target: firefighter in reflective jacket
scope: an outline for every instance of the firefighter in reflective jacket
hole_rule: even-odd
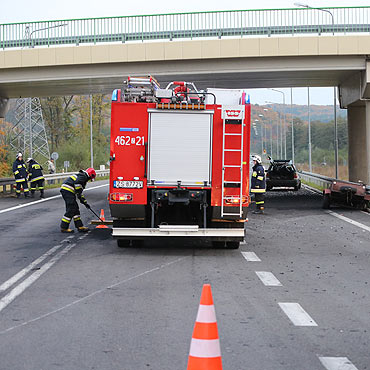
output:
[[[21,187],[23,187],[23,189],[25,197],[29,197],[29,191],[27,182],[27,178],[28,174],[26,165],[24,161],[23,160],[22,153],[19,152],[16,157],[16,159],[13,164],[13,172],[15,177],[16,185],[16,194],[17,198],[19,198],[21,193]]]
[[[32,158],[27,158],[29,176],[30,186],[31,196],[33,199],[37,186],[40,192],[40,198],[45,198],[44,193],[44,178],[42,170],[43,170],[42,166]]]
[[[86,185],[89,180],[93,181],[96,177],[96,173],[93,168],[89,168],[86,170],[80,170],[78,174],[70,176],[62,185],[60,191],[65,202],[66,207],[66,211],[62,219],[61,224],[61,232],[71,233],[75,230],[70,229],[69,226],[73,218],[75,226],[80,232],[84,232],[88,231],[88,228],[83,226],[81,218],[78,204],[76,200],[76,196],[80,200],[81,204],[85,204],[86,208],[90,208],[83,194],[82,193]]]
[[[265,171],[261,163],[262,161],[260,155],[253,155],[252,158],[254,165],[252,168],[253,172],[252,171],[251,188],[251,193],[255,194],[255,198],[256,210],[252,213],[263,214],[264,212],[264,201],[266,189]]]

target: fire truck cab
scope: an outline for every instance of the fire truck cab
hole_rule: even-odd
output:
[[[250,104],[245,94],[237,90],[229,90],[227,105],[219,104],[217,95],[225,96],[225,89],[219,95],[216,89],[200,92],[192,82],[173,81],[164,90],[153,77],[137,78],[129,77],[121,89],[114,90],[112,97],[111,124],[109,205],[113,222],[113,237],[117,238],[118,246],[124,247],[137,240],[162,237],[189,238],[201,238],[209,240],[216,246],[236,249],[244,238],[244,226],[250,201],[249,192],[250,120]]]

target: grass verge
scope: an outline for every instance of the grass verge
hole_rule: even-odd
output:
[[[309,186],[322,192],[324,189],[324,187],[322,187],[317,184],[301,179],[301,182],[304,184]]]

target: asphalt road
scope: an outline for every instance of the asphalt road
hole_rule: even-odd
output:
[[[265,215],[251,215],[247,227],[246,240],[239,250],[212,249],[208,244],[147,242],[143,247],[119,249],[107,229],[94,229],[87,235],[75,234],[69,239],[59,232],[59,223],[64,210],[62,199],[57,198],[11,210],[14,205],[29,202],[22,199],[0,199],[0,342],[0,370],[155,369],[161,370],[186,369],[189,347],[203,283],[211,283],[220,336],[223,368],[233,370],[370,370],[370,258],[370,214],[347,209],[333,209],[331,214],[322,210],[320,196],[304,189],[298,192],[271,192],[267,194]],[[85,193],[90,204],[98,211],[102,208],[109,217],[106,195],[108,188],[103,186]],[[82,209],[83,220],[94,218],[86,209]],[[48,197],[58,195],[58,189],[47,192]],[[39,264],[29,265],[40,257],[44,258]],[[100,186],[105,182],[97,182],[91,186]]]

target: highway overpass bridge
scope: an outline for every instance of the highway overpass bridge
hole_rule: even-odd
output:
[[[26,23],[0,26],[0,115],[5,113],[7,99],[19,97],[98,93],[107,93],[120,86],[127,75],[154,75],[163,83],[179,79],[196,81],[198,87],[253,88],[316,86],[338,86],[340,106],[348,110],[350,180],[370,183],[370,97],[370,7],[329,9],[332,19],[321,9],[293,9],[175,14],[151,16],[106,18]]]

